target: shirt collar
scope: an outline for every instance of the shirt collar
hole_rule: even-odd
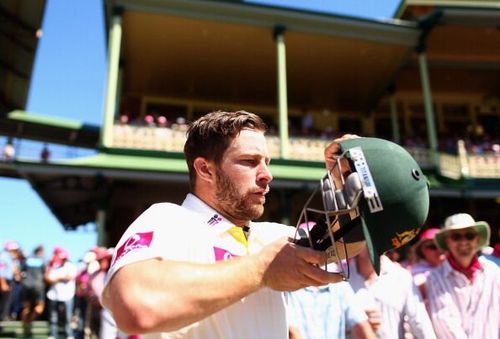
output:
[[[208,226],[218,234],[224,233],[235,225],[233,224],[218,212],[208,205],[202,200],[195,195],[190,192],[186,197],[182,204],[183,207],[196,212],[202,214],[205,221]]]
[[[449,260],[444,260],[441,265],[443,267],[444,275],[446,276],[450,276],[456,274],[464,277],[465,279],[466,277],[466,276],[460,273],[453,268],[448,261]],[[478,271],[482,271],[482,269],[481,269]]]
[[[473,281],[475,275],[483,270],[483,268],[476,255],[472,261],[469,268],[467,269],[462,269],[459,267],[454,267],[453,262],[454,261],[456,266],[456,260],[452,257],[450,253],[448,251],[447,255],[447,259],[443,261],[446,263],[445,269],[447,274],[451,274],[454,272],[460,273],[461,274],[468,278],[469,280]]]
[[[304,288],[306,290],[312,292],[323,292],[330,291],[330,285],[328,284],[329,285],[317,286],[308,286]]]
[[[394,263],[390,258],[385,255],[381,255],[380,258],[380,275],[384,275],[389,273],[392,271],[394,271],[398,264]]]

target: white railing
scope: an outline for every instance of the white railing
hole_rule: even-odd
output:
[[[500,178],[500,154],[467,155],[464,150],[460,152],[461,156],[443,153],[439,153],[434,162],[431,151],[422,147],[405,147],[423,169],[435,168],[435,161],[440,172],[444,176],[456,179],[463,177],[488,178]],[[119,148],[154,150],[172,152],[182,152],[186,137],[185,129],[177,129],[141,126],[123,125],[114,125],[112,147]],[[329,141],[317,138],[291,137],[289,141],[289,154],[288,159],[306,161],[323,161],[323,150]],[[280,141],[278,136],[266,136],[271,157],[280,158]]]
[[[468,158],[469,176],[477,178],[500,178],[500,155],[469,155]]]

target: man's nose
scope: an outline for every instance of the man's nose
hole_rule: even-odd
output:
[[[260,181],[264,181],[266,184],[272,181],[273,179],[273,177],[270,171],[269,165],[265,163],[263,163],[260,167],[257,179],[260,183]]]

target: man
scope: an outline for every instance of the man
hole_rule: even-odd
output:
[[[153,205],[131,224],[117,245],[103,293],[103,304],[112,312],[118,327],[128,333],[151,333],[151,338],[167,337],[201,338],[287,338],[288,331],[283,291],[290,291],[309,286],[320,286],[340,281],[346,276],[342,273],[331,273],[318,266],[325,264],[329,255],[323,250],[314,250],[306,246],[299,246],[288,239],[291,234],[290,227],[274,223],[251,221],[261,216],[272,176],[269,170],[269,153],[264,135],[265,125],[256,114],[241,111],[237,112],[213,112],[195,121],[189,128],[184,151],[188,165],[191,191],[181,206],[167,203]],[[398,210],[419,207],[403,224],[410,220],[417,231],[427,213],[428,191],[417,165],[414,161],[401,177],[416,182],[404,185],[412,188],[411,196],[399,193],[394,199],[387,194],[386,206],[394,206],[390,201],[401,203],[399,196],[409,197],[409,204],[398,204]],[[335,168],[341,148],[340,143],[349,141],[353,136],[348,135],[331,143],[325,150],[326,169]],[[380,164],[386,165],[399,158],[399,151],[384,144],[383,154],[390,153]],[[395,243],[381,235],[369,244],[379,245],[374,253]],[[363,232],[373,235],[369,228],[374,217],[363,221]],[[372,142],[378,145],[384,142],[373,140],[365,140],[364,146]],[[370,199],[378,199],[376,190],[371,190]],[[412,197],[426,200],[421,204],[415,204]],[[402,241],[409,241],[414,233],[410,232]],[[362,184],[358,181],[358,185],[350,185],[353,191]],[[355,202],[361,194],[359,190],[355,192]],[[328,195],[334,195],[330,182]],[[327,243],[319,237],[320,247]],[[362,204],[362,211],[369,208]],[[359,146],[352,143],[353,150]]]
[[[380,275],[376,274],[369,257],[366,247],[360,254],[351,260],[351,275],[349,281],[360,303],[364,305],[371,325],[379,338],[405,338],[405,318],[409,325],[411,334],[416,338],[436,338],[428,315],[418,289],[414,283],[411,274],[405,269],[382,254],[380,260],[381,266]]]
[[[102,290],[104,286],[104,282],[106,274],[109,268],[114,248],[109,249],[102,247],[98,247],[96,250],[96,259],[99,264],[98,270],[90,275],[88,283],[89,289],[90,324],[91,334],[92,337],[107,338],[117,338],[118,332],[114,321],[108,310],[102,308],[101,301]]]
[[[318,287],[307,287],[303,289],[287,293],[287,302],[290,326],[290,338],[296,339],[319,338],[335,338],[340,339],[346,337],[346,333],[350,334],[352,338],[360,339],[376,338],[361,304],[356,300],[351,286],[346,282],[341,282],[334,284],[330,284]]]
[[[325,338],[345,338],[348,332],[356,339],[367,338],[375,338],[375,335],[369,323],[363,308],[354,297],[354,293],[350,284],[344,281],[339,283],[316,287],[314,286],[308,287],[287,293],[287,307],[289,326],[290,339]],[[310,221],[298,225],[298,229],[304,232],[314,228],[317,223]],[[337,271],[337,264],[330,264],[334,267],[326,267],[330,271]]]
[[[13,283],[14,285],[14,264],[14,255],[15,251],[19,249],[18,243],[14,241],[9,240],[4,242],[3,251],[0,251],[0,321],[6,320],[11,306]]]
[[[8,138],[6,143],[2,151],[2,156],[3,160],[8,161],[13,161],[15,157],[15,153],[16,153],[12,138]]]
[[[275,223],[256,223],[250,221],[261,216],[272,176],[269,170],[269,155],[264,135],[265,125],[257,115],[241,111],[232,113],[215,112],[202,117],[190,126],[184,150],[189,170],[191,192],[181,206],[166,203],[153,205],[132,224],[118,243],[103,294],[103,304],[110,309],[119,328],[128,333],[154,333],[151,337],[159,338],[162,332],[170,332],[162,337],[184,336],[190,338],[242,338],[247,337],[286,338],[288,334],[284,297],[279,291],[295,290],[309,285],[318,286],[340,281],[342,276],[328,272],[317,266],[324,262],[325,253],[296,245],[286,239],[294,229]],[[326,156],[332,157],[336,150],[332,146]]]
[[[21,319],[23,323],[24,335],[27,337],[31,337],[31,323],[35,320],[43,313],[45,305],[45,279],[44,281],[45,267],[44,250],[43,246],[37,246],[34,250],[32,255],[27,257],[21,265],[22,275],[23,297],[23,308],[21,312]]]
[[[15,274],[16,272],[16,257],[17,251],[21,249],[19,245],[16,241],[10,240],[6,240],[3,246],[3,251],[0,251],[0,321],[7,320],[12,304]]]
[[[45,274],[45,279],[50,286],[47,292],[47,297],[49,302],[50,316],[50,321],[49,338],[57,338],[60,319],[59,305],[64,304],[65,316],[64,330],[67,338],[73,338],[73,330],[71,324],[76,286],[77,267],[69,260],[69,253],[66,249],[59,247],[55,247],[52,258],[47,266]]]
[[[434,328],[439,338],[499,338],[500,332],[500,270],[497,265],[486,260],[482,261],[478,260],[477,253],[483,247],[488,245],[490,236],[490,229],[489,224],[483,221],[476,222],[471,215],[464,213],[459,213],[450,216],[445,220],[444,227],[435,237],[435,241],[438,247],[446,252],[446,259],[442,265],[432,271],[427,279],[426,287],[428,295],[429,308]]]

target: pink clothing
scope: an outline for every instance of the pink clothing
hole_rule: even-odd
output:
[[[424,260],[421,260],[415,264],[411,267],[411,273],[413,277],[414,283],[418,286],[420,286],[426,283],[427,278],[433,268],[431,265]]]
[[[88,295],[88,286],[90,278],[90,274],[88,273],[86,269],[84,269],[84,270],[80,272],[76,278],[77,287],[75,296],[80,297],[84,297]]]
[[[102,271],[98,271],[96,272],[90,276],[89,283],[89,296],[92,297],[96,297],[99,301],[100,303],[103,289],[104,289],[104,282],[106,274],[106,272]]]
[[[451,254],[448,253],[447,258],[448,261],[452,268],[457,271],[460,272],[465,275],[468,279],[472,281],[473,280],[475,275],[482,267],[476,255],[473,257],[471,262],[468,267],[464,268],[460,266],[460,265]]]

